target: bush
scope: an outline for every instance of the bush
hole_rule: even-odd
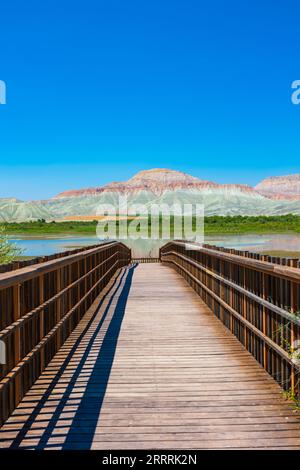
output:
[[[17,247],[13,244],[9,242],[8,238],[4,231],[4,228],[0,226],[0,264],[5,264],[9,263],[22,253],[22,250]]]

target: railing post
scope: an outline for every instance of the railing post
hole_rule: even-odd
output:
[[[242,298],[243,311],[242,314],[244,318],[247,318],[247,299],[246,295],[243,295]],[[244,325],[244,345],[247,350],[248,348],[248,331],[246,325]],[[247,288],[247,268],[245,267],[243,268],[244,280],[244,285],[245,291]]]
[[[45,326],[44,321],[45,313],[44,309],[42,309],[39,315],[39,337],[40,341],[44,338],[45,332]],[[41,306],[44,302],[44,276],[42,275],[40,276],[39,277],[39,302]],[[40,354],[41,368],[41,372],[44,368],[45,364],[45,352],[44,348],[43,348]]]
[[[233,291],[232,287],[229,287],[229,304],[232,308],[233,306]],[[233,281],[233,265],[230,261],[229,266],[229,276],[231,281]],[[230,312],[230,330],[233,334],[233,316]],[[233,252],[235,250],[230,250],[230,252]]]
[[[84,296],[87,292],[88,281],[87,277],[85,277],[84,282]],[[87,273],[87,258],[84,258],[84,275],[88,274]],[[89,299],[87,297],[84,303],[85,307],[85,309],[86,311],[88,307],[88,303]],[[96,260],[97,259],[97,255],[95,255]]]
[[[80,277],[80,262],[79,260],[76,264],[77,275],[76,279],[79,279]],[[77,291],[76,304],[80,299],[80,282],[78,282],[77,287]],[[79,321],[81,316],[81,314],[80,309],[81,311],[81,305],[77,310],[77,321]]]
[[[297,284],[292,282],[291,285],[291,313],[292,313],[296,314],[298,310],[298,288]],[[295,394],[296,389],[298,385],[297,380],[298,382],[299,378],[296,378],[296,374],[295,367],[291,367],[291,390],[292,394]],[[294,343],[298,338],[296,325],[293,322],[291,325],[291,338],[290,340],[291,344],[291,348],[293,348]],[[294,267],[298,267],[298,260],[290,260],[290,266]]]
[[[224,283],[220,283],[220,298],[223,300],[225,300],[225,294],[224,296],[225,290]],[[225,317],[225,312],[224,308],[220,305],[220,318],[223,323],[226,324]],[[225,264],[221,259],[220,264],[220,273],[222,277],[225,277]]]
[[[68,301],[67,302],[68,307],[68,311],[71,310],[73,304],[72,303],[72,293],[73,289],[69,289],[67,297]],[[67,269],[68,269],[68,285],[71,285],[72,283],[72,265],[70,264]]]
[[[20,320],[21,314],[21,284],[16,284],[13,288],[13,317],[14,321]],[[20,326],[17,327],[14,333],[14,365],[16,365],[20,362],[21,358],[21,339]],[[15,405],[17,406],[21,398],[21,372],[19,371],[15,378],[15,390],[14,388],[15,396]]]
[[[268,336],[267,325],[267,316],[266,309],[263,305],[262,310],[262,331],[265,336]],[[262,273],[262,296],[265,301],[268,297],[267,288],[267,275],[264,273]],[[263,347],[263,365],[266,370],[268,370],[268,354],[267,347],[265,342],[264,340]],[[266,256],[263,256],[264,259],[268,259],[268,256],[264,255]]]
[[[58,324],[61,318],[61,311],[62,301],[61,297],[57,300],[56,305],[56,324]],[[58,269],[56,273],[56,291],[58,294],[61,290],[61,269]],[[61,328],[59,328],[56,333],[56,350],[60,349],[61,343],[61,339],[62,333],[60,329]]]

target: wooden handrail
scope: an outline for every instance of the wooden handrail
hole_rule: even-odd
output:
[[[34,277],[49,273],[66,266],[79,261],[89,256],[103,251],[112,246],[121,245],[121,243],[117,242],[108,242],[100,245],[96,248],[89,250],[84,249],[82,252],[52,260],[32,265],[31,266],[0,274],[0,290],[5,289],[14,285],[15,284],[29,280]]]
[[[255,327],[241,315],[228,304],[221,299],[210,289],[198,279],[187,270],[174,261],[171,262],[181,269],[192,279],[205,290],[217,301],[227,310],[233,315],[250,330],[258,336],[267,344],[275,350],[279,354],[288,362],[293,366],[293,362],[287,352],[264,334],[257,328]]]
[[[170,263],[187,280],[213,312],[272,376],[276,379],[283,388],[296,396],[300,396],[300,355],[296,345],[300,339],[300,271],[298,262],[285,260],[275,259],[273,263],[260,259],[253,259],[251,254],[239,252],[228,253],[221,248],[211,248],[182,241],[172,241],[163,246],[160,250],[160,258],[163,262]]]
[[[115,273],[122,267],[130,264],[132,251],[123,244],[116,241],[112,241],[78,251],[43,262],[0,274],[0,340],[5,344],[7,363],[0,366],[0,425],[5,421],[56,353]]]
[[[0,340],[3,341],[8,334],[11,334],[14,329],[19,327],[27,321],[31,319],[36,315],[37,315],[43,310],[50,305],[58,300],[71,289],[76,286],[98,269],[108,261],[118,256],[119,252],[115,252],[114,254],[94,268],[89,272],[81,277],[65,288],[36,308],[32,310],[10,325],[1,331],[0,332]]]
[[[116,262],[109,270],[105,275],[101,277],[95,284],[77,303],[72,309],[65,314],[58,324],[56,324],[50,332],[44,337],[42,339],[26,357],[22,358],[22,360],[10,371],[9,376],[10,380],[15,377],[28,362],[34,353],[35,353],[47,344],[51,339],[53,335],[67,320],[76,310],[86,299],[88,295],[90,295],[94,288],[103,281],[104,276],[112,271],[116,266],[118,262]],[[6,375],[6,377],[0,381],[0,389],[6,385],[8,380]]]
[[[230,262],[240,266],[250,267],[258,271],[263,272],[267,274],[271,274],[292,281],[300,281],[300,269],[291,267],[272,263],[266,261],[258,260],[238,255],[215,250],[207,248],[192,242],[183,242],[176,241],[170,242],[163,247],[166,247],[172,243],[179,246],[194,246],[195,250],[216,258],[220,260]]]
[[[181,254],[177,253],[174,251],[170,251],[168,252],[164,252],[162,256],[164,257],[169,255],[173,255],[178,257],[188,262],[192,265],[203,271],[208,274],[212,277],[220,281],[230,287],[246,296],[250,299],[255,301],[263,306],[287,319],[296,324],[300,326],[300,317],[297,317],[289,312],[256,295],[233,282],[215,273],[196,262]],[[1,338],[1,331],[0,333],[0,340]]]

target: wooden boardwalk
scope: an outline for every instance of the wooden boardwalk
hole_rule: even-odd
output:
[[[239,342],[214,316],[183,278],[169,267],[158,264],[140,264],[123,270],[114,277],[103,293],[79,324],[0,431],[0,447],[30,449],[200,449],[255,448],[260,449],[279,448],[300,449],[300,416],[283,398],[280,388]]]

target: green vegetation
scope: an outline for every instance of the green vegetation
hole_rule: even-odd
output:
[[[290,342],[287,338],[291,338],[292,330],[292,321],[288,321],[273,332],[273,339],[275,342],[279,342],[280,347],[285,350],[290,358],[294,364],[299,364],[300,358],[299,348]],[[288,390],[283,391],[283,395],[285,399],[291,401],[295,410],[300,411],[300,400],[298,396],[293,389],[289,388]],[[290,306],[284,306],[285,310],[287,310],[295,320],[300,318],[300,311],[293,312]],[[287,384],[288,382],[284,383]]]
[[[289,232],[296,233],[300,233],[300,216],[289,214],[281,216],[215,216],[205,217],[205,234],[225,234],[258,233],[284,233]],[[97,221],[82,221],[46,222],[44,219],[33,222],[13,223],[8,223],[2,224],[7,234],[35,235],[63,235],[70,234],[93,235],[96,231]]]
[[[288,391],[283,391],[282,394],[285,399],[291,402],[292,402],[292,406],[294,409],[294,410],[299,412],[300,410],[300,401],[294,390],[290,389],[286,390]]]
[[[36,221],[25,222],[19,223],[6,223],[2,224],[7,234],[38,235],[50,235],[79,234],[95,234],[96,228],[98,222],[96,220],[87,222],[81,221],[75,221],[57,222],[53,221],[51,222],[47,222],[43,219]]]
[[[280,216],[224,216],[226,217],[219,216],[205,217],[205,234],[211,234],[218,233],[223,234],[227,233],[229,234],[252,233],[285,233],[287,232],[300,233],[300,216],[291,214]]]
[[[0,264],[5,264],[9,263],[15,259],[21,254],[21,250],[15,246],[15,245],[8,242],[8,239],[3,227],[0,227]]]
[[[275,257],[294,258],[300,259],[300,251],[279,250],[268,250],[266,251],[260,251],[260,254],[267,255]]]

